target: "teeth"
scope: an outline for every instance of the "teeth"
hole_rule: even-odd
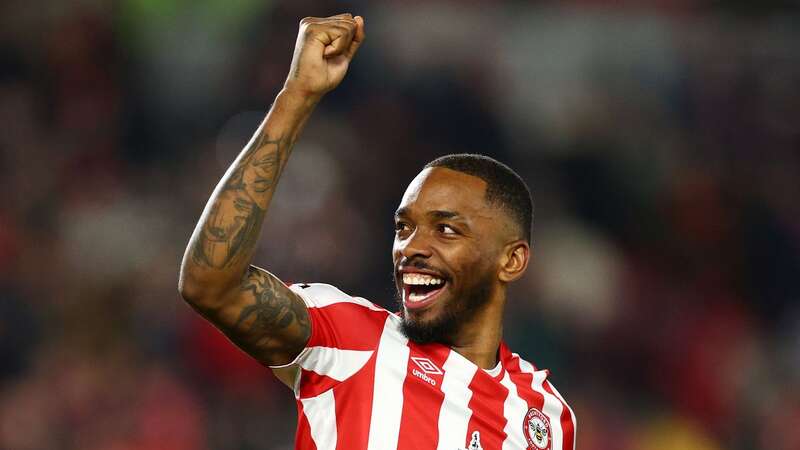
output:
[[[403,283],[409,285],[437,285],[445,283],[441,278],[435,277],[429,275],[416,273],[404,273],[403,276]]]
[[[420,301],[426,297],[425,295],[411,293],[408,297],[408,300],[412,302],[416,302]]]

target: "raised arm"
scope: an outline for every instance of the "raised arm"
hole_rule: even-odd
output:
[[[321,98],[341,82],[353,57],[364,38],[364,20],[360,17],[344,14],[326,18],[304,18],[301,23],[290,71],[284,86],[262,124],[216,186],[189,241],[180,270],[179,292],[190,305],[227,335],[233,342],[265,365],[278,365],[288,363],[297,356],[307,343],[310,333],[308,313],[301,299],[272,274],[251,264],[263,221],[278,181],[290,155],[292,147],[308,118]]]

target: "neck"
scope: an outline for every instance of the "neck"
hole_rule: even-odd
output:
[[[498,351],[502,336],[502,323],[505,300],[505,292],[503,291],[488,303],[469,320],[461,324],[451,347],[455,351],[479,367],[489,369],[496,367],[498,360]]]

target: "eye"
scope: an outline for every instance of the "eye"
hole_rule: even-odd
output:
[[[398,222],[395,222],[395,230],[397,234],[400,234],[409,230],[410,228],[408,224],[404,222],[400,221],[396,221]]]
[[[458,234],[456,230],[449,225],[445,224],[439,224],[438,227],[439,232],[446,235],[453,235]]]

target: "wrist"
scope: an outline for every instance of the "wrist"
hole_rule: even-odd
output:
[[[316,106],[325,94],[323,93],[314,93],[300,87],[290,81],[287,81],[278,95],[279,98],[283,98],[288,102],[298,105],[312,107]]]

